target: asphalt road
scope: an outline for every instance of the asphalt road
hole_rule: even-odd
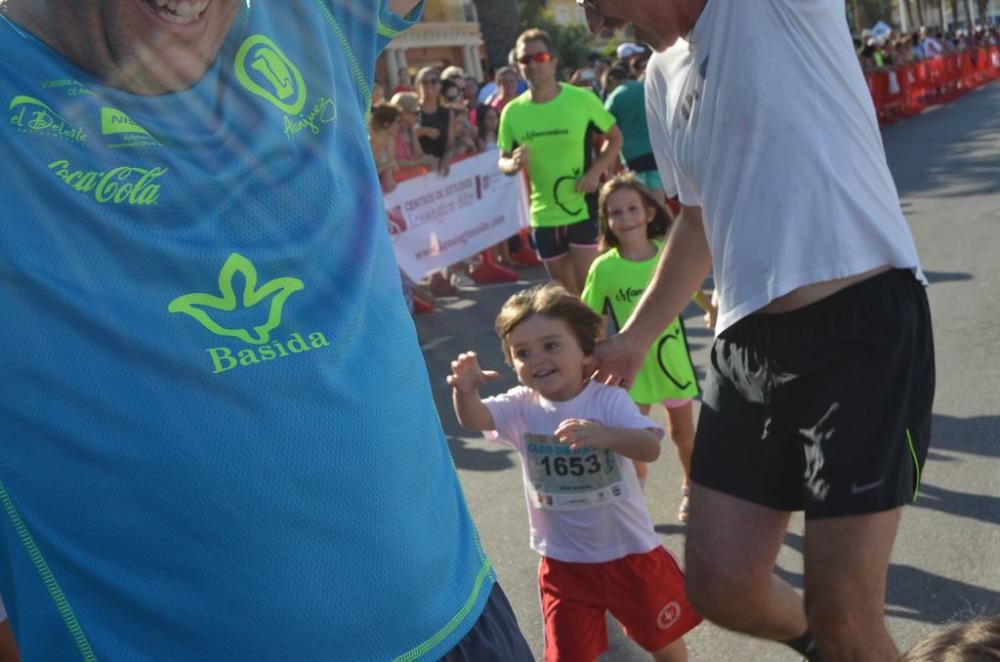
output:
[[[1000,83],[994,83],[945,106],[885,128],[883,134],[890,165],[928,277],[936,343],[938,373],[931,449],[918,502],[905,510],[889,571],[886,613],[888,625],[902,651],[943,623],[1000,613]],[[477,350],[485,367],[503,371],[503,377],[484,393],[502,392],[516,383],[503,361],[491,326],[501,303],[513,290],[545,277],[540,267],[522,271],[523,281],[517,285],[467,288],[456,298],[444,299],[442,311],[416,319],[441,417],[475,522],[532,649],[541,660],[543,641],[536,581],[538,556],[527,547],[528,532],[518,459],[514,451],[487,443],[457,426],[445,380],[450,362],[460,351]],[[781,646],[736,635],[706,623],[686,636],[691,661],[791,661],[799,658]],[[681,474],[673,449],[669,447],[652,467],[647,493],[654,522],[666,546],[682,557],[685,530],[676,520]],[[803,521],[795,517],[778,560],[778,573],[801,589]],[[711,338],[693,307],[686,316],[694,362],[702,375]],[[611,646],[602,661],[649,660],[610,620]]]

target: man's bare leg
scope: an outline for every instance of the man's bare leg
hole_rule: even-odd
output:
[[[810,628],[825,662],[885,662],[896,660],[899,654],[885,627],[884,610],[887,571],[891,552],[902,510],[896,509],[873,514],[813,520],[807,520],[804,549],[805,563],[806,609]]]
[[[806,614],[802,598],[794,588],[774,575],[773,568],[784,538],[790,514],[739,499],[692,482],[685,554],[685,568],[688,597],[695,609],[704,617],[725,628],[762,638],[785,642],[798,638],[808,632]]]

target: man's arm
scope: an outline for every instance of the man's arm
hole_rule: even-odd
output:
[[[650,286],[646,290],[635,310],[621,332],[629,335],[633,342],[643,343],[643,353],[655,339],[669,325],[672,320],[681,314],[691,299],[692,293],[699,289],[712,267],[711,256],[704,229],[701,208],[684,206],[676,220]]]
[[[419,4],[421,0],[390,0],[390,7],[395,14],[400,17],[406,17]]]
[[[618,126],[614,124],[604,135],[606,142],[602,151],[591,166],[577,184],[577,190],[589,193],[596,191],[600,184],[600,177],[611,168],[614,163],[618,160],[624,140],[621,131]]]
[[[632,315],[617,335],[597,345],[594,356],[597,364],[596,378],[607,384],[631,385],[651,343],[687,305],[694,291],[698,290],[711,268],[711,257],[704,229],[700,207],[684,207],[676,220],[653,278]]]

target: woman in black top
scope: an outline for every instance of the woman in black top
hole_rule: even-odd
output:
[[[454,130],[451,111],[440,103],[441,81],[439,72],[431,67],[424,67],[417,73],[417,90],[420,106],[420,128],[416,130],[423,152],[438,158],[438,170],[443,174],[447,174]]]

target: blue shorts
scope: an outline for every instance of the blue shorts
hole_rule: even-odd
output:
[[[552,227],[538,227],[532,228],[532,236],[537,252],[543,261],[553,260],[561,257],[569,252],[571,246],[584,247],[597,247],[599,233],[597,222],[592,218],[568,225]]]
[[[442,662],[534,662],[534,657],[520,630],[511,606],[499,584],[495,583],[482,613],[470,632],[452,649],[442,658]]]

